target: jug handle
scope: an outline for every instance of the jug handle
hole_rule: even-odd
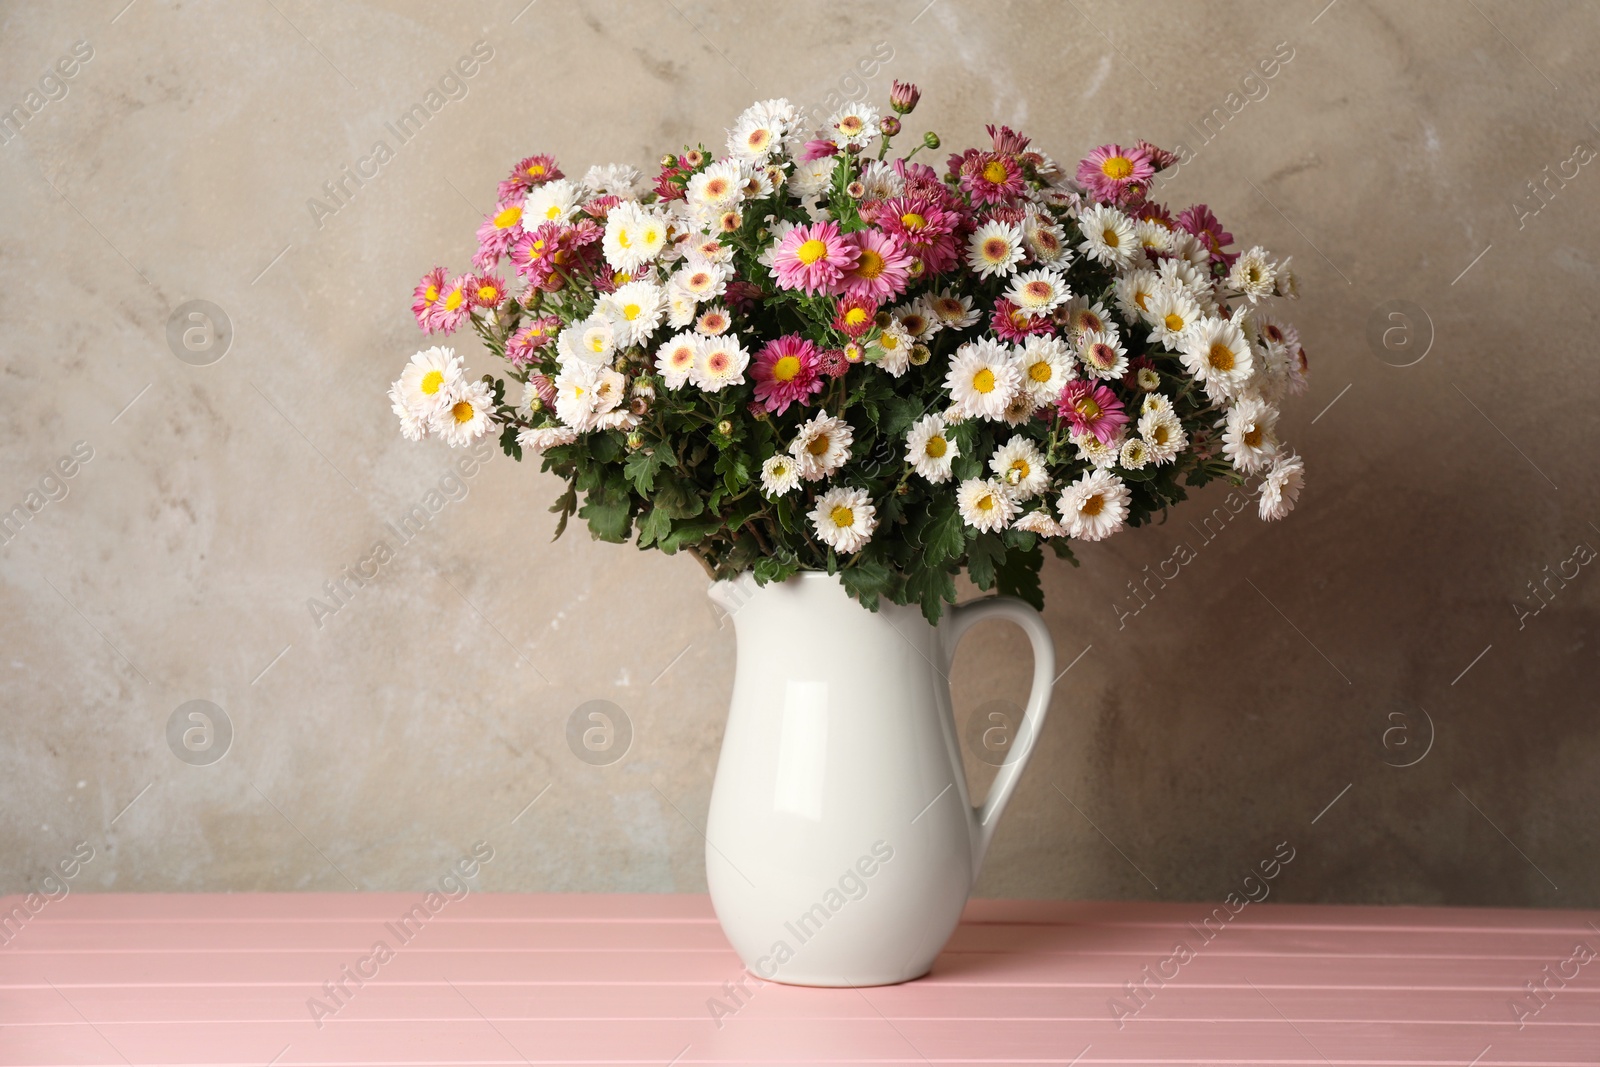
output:
[[[1001,765],[982,805],[972,807],[969,825],[972,835],[973,859],[973,877],[977,878],[1000,817],[1030,757],[1048,711],[1055,673],[1055,655],[1050,631],[1038,612],[1024,601],[1013,597],[991,597],[953,608],[948,617],[948,634],[945,644],[945,673],[947,677],[959,640],[975,624],[992,618],[1013,622],[1027,634],[1032,646],[1034,668],[1032,686],[1016,743]]]

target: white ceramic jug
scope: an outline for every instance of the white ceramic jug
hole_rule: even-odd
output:
[[[810,571],[781,584],[758,587],[750,577],[713,583],[709,596],[731,616],[737,636],[737,672],[710,805],[707,829],[707,882],[720,924],[752,975],[785,983],[820,986],[863,986],[902,982],[926,974],[959,920],[1001,813],[1023,769],[1047,711],[1055,667],[1048,627],[1031,607],[1012,598],[991,598],[948,611],[936,628],[915,609],[884,602],[874,614],[847,595],[837,577]],[[1022,626],[1033,646],[1034,675],[1023,723],[982,807],[969,801],[947,679],[957,641],[974,622],[1000,617]]]

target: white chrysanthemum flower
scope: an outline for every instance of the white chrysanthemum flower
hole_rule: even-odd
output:
[[[1108,469],[1114,466],[1119,458],[1121,445],[1123,441],[1121,434],[1109,442],[1103,442],[1091,433],[1079,435],[1072,435],[1069,439],[1077,447],[1077,458],[1100,469]]]
[[[1168,408],[1149,411],[1141,416],[1137,425],[1140,437],[1149,448],[1151,461],[1159,465],[1174,461],[1187,448],[1188,440],[1181,422],[1173,411]]]
[[[401,376],[394,384],[391,396],[395,403],[404,405],[414,420],[419,420],[425,426],[436,412],[443,408],[452,389],[464,381],[464,363],[462,357],[456,355],[452,348],[435,346],[415,353],[403,369]],[[402,427],[404,431],[407,421],[402,415]]]
[[[1151,327],[1153,339],[1175,352],[1181,349],[1183,335],[1203,317],[1200,307],[1183,289],[1162,285],[1158,285],[1145,317]]]
[[[800,483],[799,469],[794,457],[780,453],[767,458],[761,469],[761,482],[763,491],[769,498],[785,495],[795,489]]]
[[[1102,265],[1113,268],[1123,268],[1132,265],[1140,251],[1131,220],[1125,214],[1108,205],[1096,205],[1080,212],[1077,221],[1085,239],[1079,245],[1080,251]]]
[[[1214,313],[1216,308],[1214,285],[1208,273],[1181,259],[1167,258],[1160,263],[1157,273],[1160,285],[1183,291],[1206,313]]]
[[[680,288],[670,285],[666,291],[666,322],[674,329],[681,329],[694,321],[698,312],[698,305],[691,295]]]
[[[1147,255],[1152,252],[1163,253],[1169,252],[1172,247],[1172,231],[1159,221],[1152,219],[1147,219],[1134,222],[1135,239]]]
[[[668,224],[660,214],[633,201],[624,201],[611,209],[607,216],[603,245],[606,260],[615,270],[633,272],[654,260],[667,245]]]
[[[1185,367],[1205,388],[1208,397],[1215,400],[1234,395],[1250,379],[1253,369],[1252,350],[1238,323],[1231,319],[1207,318],[1194,323],[1179,340],[1181,358]]]
[[[909,367],[911,350],[914,341],[897,322],[891,321],[890,325],[882,329],[877,337],[869,347],[869,359],[892,376],[897,378],[903,375]]]
[[[1163,393],[1151,392],[1143,397],[1140,408],[1141,415],[1153,412],[1169,412],[1173,410],[1172,401]]]
[[[854,432],[844,420],[822,412],[799,426],[789,450],[798,463],[801,477],[808,481],[818,481],[842,467],[849,460]]]
[[[616,410],[625,400],[626,390],[626,378],[619,372],[609,366],[600,368],[593,385],[594,408],[597,414],[602,415]]]
[[[569,222],[576,213],[582,197],[582,190],[572,182],[563,178],[541,184],[533,188],[525,198],[523,216],[525,228],[531,231],[544,222]]]
[[[1053,318],[1063,326],[1069,338],[1074,339],[1091,330],[1115,335],[1119,333],[1118,324],[1109,314],[1102,303],[1085,297],[1074,297],[1054,313]]]
[[[1014,398],[1008,403],[999,420],[1014,428],[1021,426],[1038,411],[1040,406],[1029,393],[1020,389]]]
[[[745,383],[744,372],[751,358],[734,332],[722,336],[701,338],[694,368],[690,376],[691,383],[707,392],[718,392],[727,387]]]
[[[737,159],[758,163],[763,163],[782,146],[784,131],[783,125],[752,107],[739,116],[729,133],[726,144],[729,154]]]
[[[712,304],[704,309],[695,320],[694,328],[697,333],[707,336],[720,336],[731,328],[732,323],[731,318],[726,308],[720,304]]]
[[[589,168],[582,179],[582,185],[597,195],[614,195],[624,199],[636,198],[643,189],[642,174],[631,165],[614,163],[603,165],[594,165]]]
[[[1126,373],[1128,366],[1126,351],[1116,334],[1096,331],[1087,331],[1079,339],[1077,353],[1087,376],[1102,379],[1120,378]]]
[[[917,473],[933,484],[941,484],[952,478],[952,461],[960,455],[958,443],[947,435],[947,427],[942,417],[937,414],[928,414],[914,423],[907,435],[907,450],[906,459]]]
[[[1072,262],[1073,254],[1066,246],[1064,233],[1047,214],[1031,213],[1023,219],[1022,232],[1024,247],[1036,262],[1064,270]]]
[[[907,336],[914,340],[927,340],[943,328],[943,323],[931,308],[925,295],[910,302],[891,309],[890,314]]]
[[[1067,383],[1077,375],[1076,367],[1066,343],[1056,336],[1029,335],[1016,350],[1014,356],[1020,372],[1022,389],[1031,398],[1035,408],[1056,402]]]
[[[595,419],[595,425],[597,429],[631,430],[639,425],[641,418],[626,408],[619,408],[608,412],[598,414]]]
[[[1151,367],[1140,367],[1135,374],[1135,384],[1144,392],[1148,393],[1160,388],[1161,382],[1160,374]]]
[[[668,388],[678,389],[688,382],[700,357],[701,338],[697,333],[685,331],[677,334],[659,348],[656,355],[655,366]]]
[[[397,379],[391,386],[387,396],[391,402],[391,409],[399,421],[403,438],[412,441],[422,440],[427,434],[432,420],[431,415],[421,413],[407,403],[401,389],[401,383]]]
[[[1263,481],[1259,505],[1259,516],[1265,521],[1273,521],[1283,518],[1292,510],[1304,485],[1304,463],[1300,456],[1291,454],[1277,459]]]
[[[612,293],[603,295],[597,303],[597,311],[607,317],[616,328],[619,347],[644,344],[661,323],[666,310],[662,289],[653,283],[645,281],[627,282]]]
[[[1099,541],[1120,529],[1126,521],[1131,494],[1126,485],[1108,470],[1086,471],[1075,483],[1064,490],[1058,502],[1063,523],[1072,537],[1087,541]]]
[[[904,178],[890,164],[877,160],[868,160],[861,168],[858,178],[864,189],[863,199],[872,200],[885,200],[903,195],[905,188]]]
[[[1043,538],[1062,536],[1066,534],[1066,528],[1056,520],[1046,506],[1027,512],[1013,522],[1012,528],[1034,533]]]
[[[554,381],[556,393],[556,414],[560,421],[573,429],[581,432],[594,429],[597,414],[596,405],[596,388],[602,367],[581,362],[572,362],[562,366]]]
[[[834,171],[838,164],[840,157],[835,155],[823,157],[809,162],[796,164],[790,177],[789,186],[794,195],[803,201],[811,200],[825,193],[832,183]]]
[[[1246,397],[1230,408],[1222,422],[1222,452],[1239,472],[1246,474],[1257,473],[1266,467],[1277,454],[1278,446],[1275,429],[1279,411],[1261,400]]]
[[[992,532],[1005,529],[1020,510],[1020,506],[1005,485],[997,479],[984,479],[972,478],[961,483],[957,492],[957,502],[960,513],[965,523],[983,532]]]
[[[1153,459],[1149,445],[1142,438],[1133,437],[1126,440],[1119,451],[1118,461],[1121,466],[1130,470],[1139,470],[1148,465]]]
[[[1027,500],[1047,490],[1050,480],[1044,458],[1033,441],[1023,436],[1015,436],[996,450],[989,462],[990,469],[1018,500]]]
[[[1067,301],[1071,292],[1064,277],[1054,270],[1036,269],[1017,274],[1012,280],[1006,295],[1011,302],[1030,317],[1048,313]]]
[[[1293,300],[1299,299],[1300,292],[1298,278],[1291,265],[1292,257],[1287,257],[1276,265],[1276,287],[1277,295]]]
[[[1136,270],[1117,278],[1114,284],[1115,301],[1119,309],[1130,322],[1138,322],[1148,317],[1153,312],[1153,304],[1159,284],[1159,277],[1155,272],[1147,270]]]
[[[1274,265],[1260,246],[1254,246],[1236,260],[1226,279],[1228,287],[1243,295],[1253,304],[1275,292],[1277,273]]]
[[[684,265],[674,272],[669,281],[670,288],[683,293],[698,303],[703,303],[724,295],[728,281],[733,273],[728,265],[707,260],[692,254]]]
[[[875,510],[867,493],[863,489],[836,487],[819,496],[810,517],[818,537],[837,552],[851,554],[860,551],[871,538],[876,525]]]
[[[481,381],[460,381],[448,389],[444,405],[434,413],[430,427],[431,431],[443,437],[451,447],[462,447],[481,437],[490,429],[493,400],[489,384]]]
[[[517,443],[526,450],[535,454],[541,454],[548,449],[572,443],[577,440],[578,432],[568,427],[553,427],[527,428],[519,430],[516,437]]]
[[[563,329],[556,339],[557,357],[562,366],[581,364],[596,366],[608,364],[616,351],[617,333],[615,325],[604,314],[596,313]]]
[[[929,294],[924,297],[929,308],[945,329],[962,330],[968,328],[977,322],[981,316],[981,312],[974,307],[971,296],[956,294],[947,288],[935,294]]]
[[[1297,345],[1289,357],[1288,372],[1288,392],[1292,395],[1301,395],[1309,386],[1309,367],[1308,358],[1303,347]]]
[[[712,164],[689,179],[685,192],[686,200],[697,219],[704,221],[716,220],[723,212],[736,208],[743,199],[742,187],[744,180],[742,168],[736,160],[723,160]]]
[[[989,337],[962,345],[956,352],[944,382],[956,406],[965,416],[998,420],[1021,389],[1021,374],[1005,345]]]
[[[971,270],[983,278],[998,276],[1003,277],[1014,273],[1024,257],[1021,231],[1017,226],[1001,221],[993,220],[979,227],[969,238],[967,244],[966,261]]]
[[[839,109],[828,121],[827,128],[830,137],[841,150],[853,145],[864,147],[880,134],[880,119],[876,108],[864,102],[851,102]]]

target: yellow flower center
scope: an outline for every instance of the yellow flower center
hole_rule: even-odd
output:
[[[1035,280],[1027,283],[1024,287],[1024,296],[1031,303],[1042,303],[1050,299],[1053,294],[1053,286],[1049,282],[1041,280]]]
[[[421,392],[428,395],[436,394],[444,383],[444,374],[438,370],[430,370],[423,378],[419,387]]]
[[[542,163],[531,163],[527,168],[526,173],[533,178],[541,177],[546,173],[546,169]]]
[[[1134,301],[1139,308],[1144,311],[1149,311],[1148,307],[1149,293],[1144,291],[1137,291],[1133,296]]]
[[[431,304],[437,301],[439,297],[439,289],[437,285],[433,284],[429,284],[424,293],[424,300],[427,304]]]
[[[853,526],[854,518],[853,509],[843,505],[837,505],[830,511],[830,517],[835,525],[841,528],[848,528]]]
[[[1073,404],[1074,410],[1085,420],[1096,420],[1102,416],[1103,410],[1094,399],[1085,395],[1079,397]]]
[[[1185,324],[1185,320],[1180,314],[1173,312],[1166,315],[1163,321],[1165,326],[1169,331],[1178,332],[1184,328]]]
[[[465,423],[472,420],[475,413],[472,405],[466,401],[459,401],[452,406],[452,417],[457,424]]]
[[[804,242],[797,248],[795,253],[796,257],[801,263],[809,266],[826,256],[827,247],[823,241],[814,238]]]
[[[1019,476],[1019,480],[1026,480],[1029,476],[1031,472],[1030,466],[1026,460],[1022,458],[1018,458],[1011,463],[1009,470],[1017,472]]]
[[[552,221],[559,219],[562,214],[562,208],[557,204],[553,204],[545,210],[545,219]]]
[[[1105,176],[1114,180],[1123,180],[1129,178],[1133,172],[1133,163],[1127,157],[1119,155],[1107,158],[1102,164],[1102,171]]]
[[[1120,239],[1115,229],[1108,227],[1103,230],[1102,236],[1105,243],[1112,248],[1117,248],[1120,244]]]
[[[480,302],[489,303],[497,300],[499,295],[498,291],[495,287],[488,285],[479,287],[477,295]]]
[[[995,376],[991,369],[983,367],[973,377],[972,382],[973,388],[980,393],[987,394],[993,391],[995,387]]]
[[[860,325],[866,321],[868,317],[866,310],[859,307],[852,307],[844,314],[844,321],[846,325],[852,326],[856,326]]]
[[[759,127],[751,131],[747,138],[747,146],[756,151],[764,150],[771,138],[771,134],[769,130],[763,127]]]
[[[630,303],[623,306],[622,311],[626,320],[633,321],[641,314],[642,308],[636,303]]]
[[[927,219],[922,214],[914,212],[907,212],[900,217],[901,224],[910,229],[918,229],[927,226]]]
[[[717,177],[707,182],[705,189],[706,193],[713,199],[719,199],[727,193],[728,187],[728,183],[725,178]]]
[[[1044,359],[1031,364],[1028,373],[1030,379],[1037,383],[1045,383],[1050,381],[1053,375],[1053,369],[1050,363]]]
[[[943,458],[947,451],[947,440],[942,436],[936,435],[929,438],[925,446],[925,452],[928,457],[935,459]]]
[[[1235,353],[1221,341],[1212,344],[1208,352],[1208,359],[1210,366],[1214,369],[1225,373],[1230,372],[1235,368]]]
[[[598,332],[590,336],[588,344],[592,351],[596,353],[600,353],[604,351],[606,347],[606,341],[603,335]]]
[[[874,250],[868,249],[862,249],[855,272],[858,276],[871,280],[879,277],[883,272],[886,265],[882,256]]]
[[[1086,516],[1093,517],[1099,515],[1104,508],[1105,502],[1104,496],[1098,493],[1087,498],[1079,508],[1079,512]]]
[[[646,226],[642,236],[647,247],[655,244],[662,240],[662,234],[658,229]]]
[[[444,306],[447,311],[453,311],[459,309],[462,304],[465,300],[465,294],[458,288],[453,290],[445,297]]]
[[[996,504],[994,496],[986,493],[975,502],[975,506],[981,511],[987,512],[995,508]]]
[[[518,223],[522,216],[523,209],[519,206],[511,206],[505,208],[494,216],[494,225],[500,229],[506,229]]]
[[[1169,428],[1164,424],[1157,424],[1150,435],[1154,443],[1159,446],[1163,446],[1167,444],[1170,436]]]
[[[1242,439],[1247,446],[1253,449],[1259,448],[1262,440],[1263,434],[1261,428],[1253,427],[1244,434]]]
[[[806,449],[810,455],[819,457],[825,455],[829,450],[831,442],[830,435],[826,433],[819,433],[807,444]]]
[[[991,237],[985,241],[982,247],[984,257],[991,262],[1000,262],[1006,259],[1010,251],[1009,243],[1001,237]]]
[[[864,128],[864,122],[858,116],[844,116],[837,125],[837,130],[847,136],[853,136],[860,133]]]
[[[989,162],[984,168],[982,172],[984,179],[993,184],[1002,184],[1008,179],[1008,171],[999,160]]]
[[[773,379],[780,382],[788,382],[794,380],[800,372],[801,366],[800,360],[794,356],[784,356],[774,363],[772,371]]]
[[[631,248],[632,240],[631,236],[626,228],[619,228],[617,235],[617,244],[623,248]]]

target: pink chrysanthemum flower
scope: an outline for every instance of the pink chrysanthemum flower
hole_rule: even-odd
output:
[[[434,332],[432,317],[434,306],[442,295],[446,284],[446,271],[444,267],[436,267],[421,278],[415,289],[412,309],[419,327],[426,333]]]
[[[585,213],[598,220],[606,219],[610,210],[621,203],[621,198],[615,195],[608,194],[592,198],[581,205],[581,210]]]
[[[454,332],[467,318],[473,309],[472,292],[475,279],[470,275],[462,274],[444,286],[432,310],[431,321],[434,331],[448,334]]]
[[[850,366],[844,351],[836,349],[831,349],[822,352],[819,357],[819,372],[828,378],[838,378],[844,376]]]
[[[529,376],[528,382],[546,409],[554,410],[557,398],[557,390],[553,381],[549,376],[541,373],[536,373]]]
[[[1229,269],[1240,254],[1223,252],[1224,247],[1233,243],[1234,236],[1225,229],[1206,204],[1196,204],[1179,214],[1176,226],[1200,240],[1214,258],[1220,259]]]
[[[1115,144],[1099,146],[1079,163],[1076,179],[1095,199],[1104,202],[1115,202],[1122,198],[1135,186],[1142,190],[1156,169],[1146,151],[1138,147],[1127,149]]]
[[[469,284],[469,295],[475,307],[489,309],[495,308],[506,301],[510,293],[505,280],[497,275],[484,273],[474,277]]]
[[[1160,172],[1180,162],[1180,157],[1176,154],[1156,146],[1140,138],[1135,147],[1144,151],[1149,158],[1155,171]]]
[[[1011,301],[1003,297],[996,300],[990,322],[992,332],[998,339],[1020,344],[1033,334],[1047,335],[1054,332],[1055,326],[1048,315],[1030,316]]]
[[[995,153],[971,153],[963,161],[960,172],[960,186],[969,196],[975,205],[1007,204],[1023,193],[1026,186],[1020,169],[1012,157]]]
[[[866,229],[852,234],[858,253],[856,264],[844,274],[842,284],[846,295],[882,301],[893,298],[905,290],[910,277],[910,270],[913,260],[898,237],[871,229]]]
[[[833,141],[825,139],[815,139],[805,142],[799,162],[806,163],[833,156],[839,152],[839,148]]]
[[[499,184],[498,199],[503,201],[518,198],[536,186],[564,177],[554,158],[546,154],[538,154],[524,158],[513,167],[509,178]]]
[[[858,296],[848,296],[839,300],[833,326],[853,339],[859,338],[874,327],[878,306],[875,301]]]
[[[1075,434],[1091,434],[1104,444],[1113,440],[1121,427],[1130,421],[1122,403],[1108,386],[1080,379],[1067,383],[1057,403],[1059,413],[1067,418]]]
[[[490,270],[507,253],[515,240],[522,232],[521,224],[523,208],[520,202],[500,204],[496,211],[486,216],[477,231],[478,251],[473,260],[474,266],[481,270]]]
[[[807,404],[809,396],[823,388],[820,372],[820,353],[814,343],[798,334],[789,334],[770,342],[758,353],[750,376],[755,383],[754,396],[770,414],[782,415],[791,403]]]
[[[538,317],[531,323],[516,331],[508,341],[506,353],[508,361],[519,367],[530,363],[536,358],[538,351],[551,343],[561,328],[560,318],[546,315]]]
[[[525,232],[514,241],[509,252],[509,257],[519,273],[528,278],[531,284],[542,286],[555,275],[556,254],[562,250],[561,235],[564,227],[557,223],[544,223],[531,233]]]
[[[1032,139],[1001,124],[998,130],[991,124],[985,127],[991,137],[996,153],[1012,157],[1019,156],[1026,151]]]
[[[800,289],[811,295],[821,292],[836,292],[846,271],[854,267],[859,256],[856,243],[841,233],[836,222],[829,221],[796,226],[785,235],[775,252],[772,271],[781,288]]]
[[[942,273],[956,263],[959,253],[954,234],[960,220],[956,214],[945,209],[934,198],[923,196],[894,197],[883,202],[875,213],[876,225],[885,232],[898,237],[909,251],[921,260],[926,274]]]

